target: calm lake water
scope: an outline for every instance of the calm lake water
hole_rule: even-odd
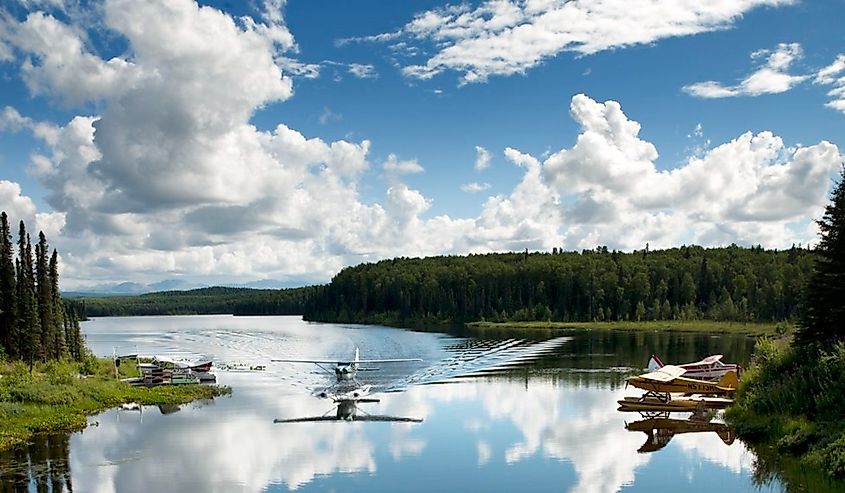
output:
[[[714,353],[725,354],[725,361],[747,363],[754,343],[746,337],[588,331],[509,334],[451,335],[369,326],[306,323],[295,317],[184,316],[178,317],[101,318],[82,324],[90,346],[99,356],[111,356],[116,345],[118,352],[212,357],[216,364],[268,365],[264,372],[217,372],[219,383],[232,386],[233,396],[171,408],[145,407],[140,411],[111,410],[88,419],[92,426],[77,434],[39,437],[35,443],[0,455],[0,490],[101,492],[196,491],[406,491],[705,492],[786,491],[778,480],[754,481],[755,455],[716,419],[710,430],[684,434],[686,415],[673,413],[668,420],[650,422],[638,414],[617,412],[616,400],[639,392],[625,388],[625,376],[641,371],[653,351],[670,362],[686,362]],[[422,419],[419,423],[391,422],[317,422],[274,424],[274,420],[336,415],[333,402],[314,396],[335,378],[309,365],[270,362],[271,358],[351,358],[357,346],[363,358],[419,358],[423,361],[381,365],[380,371],[359,372],[359,381],[372,385],[379,402],[359,404],[357,414]]]

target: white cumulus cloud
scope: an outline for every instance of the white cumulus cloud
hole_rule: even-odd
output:
[[[834,87],[827,93],[832,99],[825,105],[831,108],[839,111],[845,113],[845,54],[840,54],[831,64],[818,71],[815,76],[814,82],[818,84],[831,85]]]
[[[640,125],[626,116],[615,101],[599,103],[582,94],[572,98],[571,115],[583,127],[574,147],[552,154],[543,164],[544,175],[554,191],[564,196],[564,221],[570,224],[569,234],[586,246],[585,238],[612,239],[613,232],[625,231],[624,238],[616,238],[611,243],[630,249],[649,242],[653,245],[668,246],[681,243],[722,244],[730,241],[786,246],[785,238],[795,238],[788,230],[787,223],[818,216],[826,201],[831,177],[841,166],[843,158],[835,145],[825,141],[806,147],[787,147],[780,138],[769,132],[747,133],[714,148],[674,169],[658,170],[655,165],[657,151],[652,144],[639,138]]]
[[[465,192],[471,193],[475,193],[487,190],[491,188],[491,185],[488,183],[471,182],[466,184],[461,185],[460,189]]]
[[[0,112],[0,132],[28,131],[44,145],[31,158],[28,171],[43,185],[51,211],[40,211],[15,182],[0,182],[0,206],[51,231],[51,242],[61,248],[66,285],[130,279],[146,283],[180,275],[216,282],[269,278],[324,282],[344,266],[389,257],[532,249],[613,247],[625,249],[695,242],[710,245],[738,242],[778,247],[807,242],[815,236],[806,223],[822,211],[833,176],[843,161],[838,148],[828,142],[792,147],[770,132],[747,133],[695,155],[669,170],[656,168],[657,146],[639,137],[640,126],[614,101],[598,102],[582,94],[572,97],[571,116],[582,127],[574,145],[541,159],[508,146],[503,157],[523,174],[511,191],[482,198],[481,211],[476,217],[435,216],[432,198],[402,182],[406,174],[423,172],[421,164],[390,153],[380,166],[371,164],[369,139],[326,141],[281,124],[262,131],[250,122],[257,109],[292,97],[293,86],[279,55],[296,50],[275,10],[282,2],[266,2],[264,21],[235,19],[221,11],[186,0],[152,1],[106,0],[100,25],[127,44],[123,55],[111,66],[87,44],[84,27],[65,23],[44,14],[2,21],[17,63],[37,82],[29,86],[36,98],[45,91],[69,103],[81,99],[97,112],[76,115],[60,123],[39,121],[10,107]],[[358,188],[382,171],[386,181],[376,200],[364,200]],[[48,64],[50,43],[67,43],[62,63]],[[42,45],[28,39],[35,21],[48,28]],[[66,60],[74,70],[91,69],[89,74],[64,73]],[[511,14],[529,11],[527,2]],[[465,185],[470,192],[487,184]],[[476,155],[486,161],[487,150]],[[836,77],[834,68],[823,76]]]
[[[691,35],[730,27],[744,14],[758,7],[791,4],[792,0],[742,0],[711,2],[691,0],[488,0],[475,7],[468,4],[450,5],[419,13],[409,22],[397,31],[359,38],[339,40],[339,46],[353,41],[374,42],[395,42],[399,37],[404,48],[410,43],[430,42],[435,53],[423,62],[405,65],[402,70],[407,77],[427,79],[449,69],[462,73],[461,83],[483,82],[493,75],[505,76],[522,73],[563,51],[569,51],[584,55],[611,49],[650,43],[666,38]]]
[[[424,168],[415,160],[401,160],[394,154],[390,154],[383,165],[384,170],[396,174],[407,174],[420,173],[424,171]]]
[[[491,158],[490,153],[483,147],[479,146],[475,146],[476,152],[476,159],[474,167],[476,171],[482,171],[490,166]]]
[[[792,63],[803,56],[802,47],[797,43],[782,43],[772,50],[759,50],[751,54],[752,60],[764,59],[762,65],[736,85],[727,86],[715,81],[705,81],[683,86],[682,90],[693,96],[705,98],[720,98],[742,96],[757,96],[765,94],[773,94],[785,92],[807,79],[807,75],[792,75],[788,73]]]

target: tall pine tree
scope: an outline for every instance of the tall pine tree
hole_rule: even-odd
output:
[[[64,334],[63,321],[65,316],[59,288],[58,261],[58,253],[54,248],[49,265],[50,292],[52,316],[51,320],[50,333],[54,350],[53,358],[59,359],[63,357],[67,354],[67,347]]]
[[[20,222],[18,242],[19,256],[16,263],[17,281],[17,307],[16,311],[17,323],[17,330],[15,336],[19,344],[18,354],[21,359],[28,362],[31,368],[36,359],[41,360],[43,354],[40,337],[41,332],[38,314],[34,280],[32,250],[31,243],[23,221]]]
[[[823,218],[817,222],[820,230],[820,238],[816,250],[819,256],[812,279],[809,284],[805,304],[804,314],[800,328],[796,335],[796,341],[800,344],[815,344],[824,345],[837,341],[845,340],[845,167],[843,167],[839,182],[832,193],[831,202],[826,208]]]
[[[52,299],[52,284],[49,278],[48,261],[48,246],[44,232],[39,232],[39,240],[35,247],[35,270],[36,288],[37,308],[40,330],[39,336],[41,348],[40,360],[57,358],[57,349],[53,347],[55,339],[52,333],[52,320],[53,316]]]
[[[16,331],[16,285],[14,259],[14,254],[12,244],[11,231],[6,212],[2,211],[0,215],[0,344],[8,357],[14,358],[18,356],[13,337]]]

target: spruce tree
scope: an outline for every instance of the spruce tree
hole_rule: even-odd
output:
[[[832,194],[831,203],[826,206],[824,217],[817,221],[820,231],[819,242],[815,250],[819,257],[816,263],[815,271],[810,281],[805,299],[805,307],[799,330],[796,335],[796,342],[800,344],[813,344],[824,345],[845,339],[845,167],[843,167],[839,181]]]
[[[44,360],[56,358],[57,350],[54,346],[55,339],[52,333],[52,319],[53,313],[51,289],[52,285],[49,278],[48,263],[48,247],[45,235],[42,230],[39,234],[39,240],[35,247],[35,270],[37,309],[40,331],[39,336],[41,349],[40,360]]]
[[[81,361],[85,353],[85,345],[83,337],[82,337],[78,318],[74,310],[70,310],[70,313],[65,313],[64,325],[69,354],[75,361]]]
[[[54,248],[49,265],[50,293],[52,309],[51,326],[51,336],[53,339],[53,346],[55,350],[53,357],[59,359],[65,357],[67,353],[67,347],[65,337],[65,332],[62,325],[64,318],[64,308],[60,293],[58,280],[58,253]]]
[[[14,259],[10,227],[7,215],[4,210],[0,215],[0,343],[6,355],[13,359],[18,356],[13,337],[16,331],[16,285]]]
[[[31,368],[36,359],[42,359],[43,354],[40,337],[41,332],[37,309],[37,304],[34,281],[32,250],[30,238],[26,232],[25,223],[20,221],[18,245],[19,249],[19,257],[16,262],[17,282],[17,306],[16,310],[17,324],[17,330],[15,336],[18,341],[19,349],[18,354],[21,359],[28,362]]]

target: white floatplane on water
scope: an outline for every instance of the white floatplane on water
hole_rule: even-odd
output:
[[[356,346],[355,351],[354,359],[348,360],[307,359],[271,359],[271,362],[302,363],[313,364],[330,374],[334,375],[338,383],[349,381],[357,382],[356,377],[358,371],[371,371],[378,369],[361,367],[362,364],[377,364],[422,361],[418,358],[376,359],[360,360],[359,350]]]

